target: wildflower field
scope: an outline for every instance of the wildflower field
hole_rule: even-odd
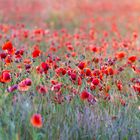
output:
[[[140,0],[45,0],[0,0],[0,140],[140,140]]]

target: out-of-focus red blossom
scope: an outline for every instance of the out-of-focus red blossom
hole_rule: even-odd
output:
[[[39,66],[37,66],[36,69],[37,73],[42,74],[43,73],[43,69]]]
[[[121,91],[123,87],[122,84],[122,82],[121,81],[117,81],[116,83],[118,90],[120,90]]]
[[[12,63],[13,61],[11,56],[9,55],[7,55],[4,61],[6,66],[7,65],[8,65]]]
[[[140,84],[140,79],[138,78],[131,78],[131,80],[130,78],[131,82],[138,84]]]
[[[41,51],[38,46],[34,46],[34,51],[32,53],[32,57],[35,58],[36,58],[41,55]]]
[[[86,100],[90,103],[93,103],[97,101],[96,96],[95,98],[92,94],[85,90],[83,90],[80,94],[80,99],[84,101],[85,100]]]
[[[54,85],[58,84],[58,81],[54,80],[51,80],[51,83]]]
[[[47,74],[48,70],[50,67],[48,63],[44,62],[43,62],[38,66],[36,67],[36,71],[41,74],[43,73]]]
[[[98,63],[99,62],[99,58],[95,57],[94,56],[92,60],[94,63]]]
[[[137,73],[138,73],[138,70],[136,66],[131,64],[130,62],[130,65],[133,71]]]
[[[98,85],[99,91],[102,91],[104,89],[102,85],[100,84]]]
[[[78,64],[78,68],[82,70],[86,67],[86,62],[81,62]]]
[[[103,34],[104,37],[108,37],[108,34],[110,34],[106,31],[104,31]]]
[[[105,74],[108,75],[113,75],[114,73],[114,69],[113,71],[112,67],[107,67],[105,71]]]
[[[99,69],[95,69],[93,72],[94,77],[95,76],[99,76],[100,74],[100,70]]]
[[[72,79],[74,82],[77,78],[77,74],[73,72],[70,74],[71,81]]]
[[[133,38],[136,39],[138,38],[138,33],[136,32],[133,33]]]
[[[24,59],[24,64],[31,64],[32,63],[30,59],[29,58],[25,58],[27,59]]]
[[[75,50],[74,49],[72,45],[70,43],[68,46],[67,44],[67,49],[71,51]]]
[[[93,85],[97,86],[100,82],[98,78],[93,78],[92,83]]]
[[[71,52],[71,56],[74,57],[77,55],[76,52]]]
[[[39,85],[36,87],[36,91],[37,90],[39,94],[46,94],[48,91],[47,87],[43,85]]]
[[[98,52],[98,48],[96,46],[92,45],[89,46],[89,47],[91,51],[95,53]]]
[[[32,84],[32,83],[31,79],[27,78],[23,80],[18,84],[18,90],[21,91],[28,91],[30,87]]]
[[[78,77],[78,84],[79,86],[82,85],[82,81],[81,77]]]
[[[91,83],[90,88],[91,91],[96,89],[96,86],[92,84]]]
[[[3,52],[1,54],[0,52],[0,57],[1,59],[5,59],[7,55],[7,53]]]
[[[35,35],[44,35],[44,33],[45,33],[43,29],[35,29],[34,32]]]
[[[81,77],[83,78],[87,75],[86,74],[85,72],[87,71],[82,70],[79,72]]]
[[[12,42],[11,41],[7,41],[2,47],[3,50],[11,51],[13,48]]]
[[[21,73],[22,69],[22,65],[20,63],[18,66],[17,64],[17,68]],[[17,75],[19,76],[18,72]]]
[[[41,66],[44,71],[46,71],[50,68],[49,67],[48,63],[44,62],[43,63],[42,61]]]
[[[66,74],[67,71],[63,68],[59,67],[61,68],[58,68],[54,71],[56,72],[58,76],[62,76]]]
[[[29,64],[25,64],[25,68],[27,72],[29,72],[31,68],[31,65]]]
[[[103,73],[100,73],[99,77],[102,82],[103,79]]]
[[[90,29],[89,34],[91,40],[94,40],[95,38],[95,33],[96,33],[94,29]]]
[[[140,84],[139,83],[135,83],[137,84],[133,85],[134,90],[139,93],[140,93]]]
[[[22,48],[21,50],[17,50],[15,53],[15,55],[23,55],[24,54],[24,50]]]
[[[0,82],[5,83],[7,83],[11,81],[11,75],[9,70],[3,70],[0,76]]]
[[[137,57],[135,56],[130,56],[128,59],[128,61],[132,63],[136,61],[137,59]]]
[[[80,97],[82,100],[85,100],[89,98],[89,94],[91,94],[87,91],[85,90],[81,92]]]
[[[72,72],[72,69],[70,67],[67,71],[67,74],[70,76]]]
[[[90,68],[86,68],[83,70],[86,76],[91,76],[92,74],[91,69]]]
[[[124,67],[120,66],[122,67],[120,67],[117,69],[117,73],[119,73],[123,71],[124,71]]]
[[[25,31],[23,31],[23,36],[24,38],[28,38],[29,34],[29,31],[27,30]]]
[[[15,55],[15,59],[18,60],[22,58],[23,57],[19,54],[17,55]]]
[[[13,55],[14,54],[16,49],[14,48],[11,41],[7,41],[2,47],[2,49],[8,53],[8,54]]]
[[[30,119],[30,123],[31,123],[33,127],[40,128],[41,128],[43,124],[42,119],[42,118],[41,114],[33,114]]]
[[[119,52],[116,54],[116,58],[119,60],[122,60],[126,55],[126,53],[122,51],[123,52]]]
[[[31,79],[27,78],[25,79],[23,80],[25,80],[25,84],[28,86],[31,86],[32,84],[32,83]]]
[[[54,85],[51,87],[51,90],[57,92],[61,90],[62,84],[63,83],[58,83]]]

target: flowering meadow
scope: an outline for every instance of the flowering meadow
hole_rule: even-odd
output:
[[[140,0],[45,0],[0,0],[0,140],[140,140]]]

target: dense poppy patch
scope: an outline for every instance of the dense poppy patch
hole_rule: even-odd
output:
[[[139,123],[140,123],[140,56],[140,30],[139,26],[140,22],[140,4],[139,0],[133,0],[133,3],[129,0],[74,0],[63,0],[59,1],[55,0],[26,0],[22,1],[2,0],[0,2],[0,126],[0,140],[5,140],[9,139],[14,140],[30,140],[34,139],[47,140],[47,139],[54,140],[78,140],[87,139],[91,140],[102,139],[108,139],[115,140],[119,139],[126,140],[132,139],[136,140],[140,139]]]

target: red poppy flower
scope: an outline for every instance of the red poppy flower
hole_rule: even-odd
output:
[[[78,77],[78,84],[79,86],[82,85],[82,81],[81,77]]]
[[[32,84],[32,83],[31,79],[27,78],[25,79],[25,83],[27,86],[31,86]]]
[[[93,57],[92,61],[95,63],[98,63],[99,62],[99,58]]]
[[[58,84],[58,81],[54,80],[51,80],[51,83],[54,85]]]
[[[92,45],[89,46],[89,47],[92,52],[96,53],[98,50],[98,48],[96,46]]]
[[[95,86],[99,84],[99,82],[100,82],[98,78],[94,78],[92,81],[92,84],[95,85]]]
[[[76,56],[76,52],[71,52],[71,56],[74,57]]]
[[[30,120],[30,124],[31,123],[33,127],[40,128],[41,128],[43,124],[42,121],[42,116],[39,114],[33,114]]]
[[[136,39],[138,38],[138,36],[137,32],[134,32],[133,34],[133,38]]]
[[[113,75],[114,73],[114,69],[113,71],[112,67],[107,67],[106,71],[105,69],[105,74],[108,75]]]
[[[78,68],[82,70],[83,69],[86,67],[86,63],[85,62],[81,62],[78,64]]]
[[[117,85],[118,90],[120,90],[121,91],[123,87],[122,84],[122,82],[121,81],[117,81],[116,85]]]
[[[18,84],[18,90],[21,91],[28,91],[32,83],[32,81],[28,78],[27,78],[23,80]]]
[[[5,61],[5,64],[8,65],[12,62],[13,62],[12,57],[9,55],[7,55],[4,61]]]
[[[46,71],[49,69],[49,65],[45,62],[43,62],[42,61],[41,66],[45,72]]]
[[[7,55],[7,53],[3,52],[1,54],[0,52],[0,57],[1,59],[5,59]]]
[[[25,60],[24,58],[24,64],[31,64],[32,63],[30,59],[26,58]]]
[[[116,55],[117,59],[121,59],[120,60],[124,58],[126,54],[126,53],[122,51],[123,52],[118,52]]]
[[[36,90],[37,90],[39,94],[46,94],[48,90],[47,89],[46,87],[42,85],[38,85],[36,88]]]
[[[12,45],[11,41],[7,41],[2,47],[3,50],[8,50],[9,51],[13,49],[13,45]]]
[[[58,76],[65,75],[66,74],[66,70],[63,68],[58,68],[55,70]]]
[[[58,84],[53,85],[51,89],[51,90],[56,92],[60,91],[60,90],[62,86],[62,84],[60,83],[56,83]]]
[[[80,98],[83,100],[89,99],[88,98],[90,93],[87,91],[85,90],[81,92]]]
[[[41,52],[38,47],[39,46],[35,46],[34,49],[34,51],[32,53],[32,57],[35,58],[39,56],[40,56]]]
[[[93,72],[94,77],[95,76],[99,76],[100,74],[100,70],[99,69],[95,69]]]
[[[44,34],[44,30],[42,29],[35,29],[34,32],[35,35],[41,35],[42,34],[43,35]]]
[[[133,63],[134,62],[138,59],[137,58],[136,56],[130,56],[128,59],[128,61]]]
[[[71,51],[75,50],[74,49],[72,45],[70,43],[68,46],[67,44],[67,49]]]
[[[73,74],[72,72],[70,76],[73,81],[75,81],[77,78],[77,74],[73,72]]]
[[[0,75],[0,82],[5,83],[7,83],[11,81],[11,75],[9,70],[5,70],[1,72],[3,73]]]
[[[91,70],[90,68],[85,68],[84,71],[86,76],[91,76],[92,75]]]
[[[92,84],[91,83],[90,88],[91,91],[96,89],[96,86]]]

